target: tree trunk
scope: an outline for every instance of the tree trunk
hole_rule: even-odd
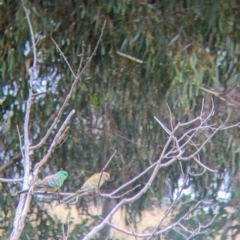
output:
[[[107,198],[105,198],[103,204],[102,217],[105,218],[111,211],[114,207],[116,203],[117,202],[113,199]],[[105,240],[109,237],[110,233],[110,226],[106,226],[100,231],[99,240]]]

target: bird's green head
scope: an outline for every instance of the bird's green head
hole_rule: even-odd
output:
[[[55,174],[59,177],[60,177],[63,181],[67,179],[68,175],[69,174],[65,171],[60,171]]]

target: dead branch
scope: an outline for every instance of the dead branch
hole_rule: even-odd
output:
[[[127,204],[131,204],[143,196],[150,188],[161,168],[166,167],[177,161],[195,161],[203,170],[203,172],[208,171],[215,173],[218,172],[202,163],[199,157],[199,153],[218,131],[226,129],[226,122],[217,126],[216,124],[208,124],[208,122],[214,114],[214,105],[212,101],[212,109],[209,114],[205,115],[204,110],[204,100],[202,103],[202,109],[200,115],[190,121],[183,123],[177,123],[175,128],[171,122],[171,130],[167,128],[163,122],[156,117],[154,118],[166,132],[169,136],[158,159],[147,168],[131,180],[121,186],[110,194],[104,194],[105,197],[114,197],[116,193],[125,188],[153,169],[148,181],[142,189],[132,197],[122,199],[103,220],[101,223],[94,227],[91,231],[87,233],[83,240],[91,239],[104,227],[108,225],[128,235],[141,238],[157,236],[170,229],[173,229],[182,234],[185,235],[182,231],[187,233],[186,238],[189,236],[194,236],[204,232],[205,231],[201,224],[196,230],[187,229],[181,222],[182,219],[186,219],[188,215],[192,210],[193,208],[197,208],[200,202],[188,211],[189,212],[182,217],[175,223],[158,232],[156,227],[151,234],[139,234],[126,231],[118,228],[110,223],[110,220],[119,208],[120,208]],[[206,132],[205,131],[212,132],[202,142],[198,143],[194,142],[200,138],[195,138],[197,134]],[[182,128],[188,129],[183,134],[179,136],[178,131]],[[230,126],[227,128],[239,126],[239,123]],[[216,217],[215,215],[209,225],[213,222]],[[194,149],[191,149],[193,145]],[[161,225],[160,221],[159,225]]]
[[[91,55],[86,64],[82,69],[78,71],[77,75],[74,75],[74,81],[71,86],[70,90],[63,103],[59,111],[52,124],[48,129],[45,135],[38,144],[34,146],[30,146],[29,131],[29,125],[32,102],[33,97],[32,86],[33,81],[37,78],[38,73],[36,65],[37,61],[37,53],[35,40],[31,22],[30,19],[28,10],[25,4],[24,0],[22,0],[23,7],[27,20],[30,32],[32,42],[33,54],[34,59],[33,66],[29,72],[29,95],[27,100],[25,116],[24,123],[24,131],[23,135],[24,143],[24,147],[20,146],[21,149],[24,149],[23,154],[24,168],[23,189],[30,188],[28,194],[21,194],[17,208],[15,214],[12,232],[8,240],[18,240],[21,234],[24,227],[26,218],[34,190],[35,183],[37,178],[37,175],[41,167],[47,162],[49,158],[52,153],[57,147],[65,138],[67,134],[67,126],[72,117],[76,110],[71,111],[57,132],[47,152],[43,158],[38,162],[34,168],[33,177],[29,188],[29,175],[31,168],[30,151],[40,147],[44,144],[52,132],[62,115],[71,97],[73,91],[79,79],[83,73],[89,65],[96,51],[101,40],[106,22],[105,21],[99,38],[94,50]],[[68,63],[65,56],[64,60]],[[80,65],[81,67],[82,62],[81,60]],[[20,143],[21,146],[21,140]]]
[[[28,11],[25,4],[24,0],[22,0],[23,7],[27,20],[30,32],[32,43],[34,60],[33,65],[30,72],[29,70],[30,79],[29,77],[29,95],[27,100],[25,116],[24,123],[24,148],[23,155],[24,167],[23,188],[27,188],[29,183],[29,176],[31,167],[30,154],[30,148],[29,131],[28,127],[29,127],[30,116],[33,94],[32,89],[32,85],[33,81],[36,77],[36,70],[37,56],[36,47],[33,30]],[[25,201],[25,196],[21,194],[20,198],[15,214],[13,225],[13,230],[9,238],[9,240],[18,240],[21,234],[25,224],[24,224],[26,216],[26,210],[24,214],[22,209],[27,208],[28,208],[28,204],[26,208]],[[22,149],[23,145],[19,147]]]
[[[102,38],[103,33],[106,23],[106,21],[105,21],[102,28],[100,36],[94,50],[93,51],[86,64],[79,73],[75,77],[75,74],[74,73],[75,78],[74,81],[71,86],[70,90],[63,103],[60,109],[59,110],[57,115],[54,120],[52,124],[47,131],[45,135],[41,140],[39,143],[34,146],[31,146],[31,150],[36,149],[42,146],[46,141],[52,132],[52,131],[56,125],[65,109],[72,95],[73,91],[75,88],[80,78],[90,64],[92,60],[92,59],[96,52]],[[67,64],[68,64],[66,57],[62,54]],[[81,65],[83,63],[80,63],[80,67]],[[60,49],[59,46],[58,49]],[[52,40],[55,42],[53,39]],[[58,46],[57,43],[56,45]],[[71,71],[71,68],[70,69]]]
[[[97,188],[98,194],[102,194],[100,192],[100,184],[102,177],[103,173],[108,166],[109,164],[112,160],[117,151],[116,149],[111,156],[110,158],[102,169],[99,181],[98,182],[98,187]]]

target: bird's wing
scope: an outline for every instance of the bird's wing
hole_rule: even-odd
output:
[[[96,173],[86,180],[86,181],[83,185],[81,189],[77,191],[73,194],[61,200],[61,203],[68,203],[77,198],[81,196],[91,192],[96,191],[96,189],[97,189],[101,174],[97,173]],[[101,186],[104,182],[103,175],[101,181],[99,185],[101,188]]]
[[[88,184],[87,182],[86,186],[83,185],[83,187],[87,188],[91,188],[96,190],[98,187],[98,183],[99,185],[99,189],[103,184],[105,182],[103,174],[100,182],[99,184],[99,182],[101,175],[101,173],[96,173],[87,180]]]
[[[38,188],[45,188],[43,187],[52,188],[59,188],[61,185],[61,179],[56,175],[51,175],[49,176],[48,176],[45,178],[39,183],[37,185]]]
[[[90,178],[89,177],[83,185],[81,189],[86,189],[90,190],[91,189],[95,189],[97,186],[99,179],[97,175],[98,174],[94,174],[94,176],[93,174]]]

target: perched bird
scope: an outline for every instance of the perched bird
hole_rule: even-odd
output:
[[[67,179],[68,175],[69,174],[65,171],[60,171],[56,173],[56,174],[48,176],[41,180],[39,183],[35,184],[35,190],[40,190],[46,192],[57,192],[60,188],[65,180]],[[17,192],[16,194],[19,194],[24,193],[29,191],[29,189],[28,189]]]
[[[94,192],[98,193],[99,188],[104,184],[104,182],[109,180],[110,178],[110,174],[106,172],[105,172],[96,173],[86,180],[86,181],[83,185],[80,190],[77,191],[73,194],[63,199],[62,199],[61,203],[67,203],[71,201],[76,198],[78,201],[78,197],[85,194],[86,193]],[[100,180],[101,177],[101,182]]]

